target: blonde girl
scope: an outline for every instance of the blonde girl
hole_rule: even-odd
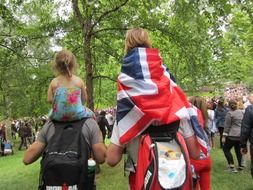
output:
[[[86,88],[83,81],[77,76],[73,74],[77,66],[76,59],[72,52],[67,50],[63,50],[55,54],[53,69],[56,71],[56,76],[51,82],[48,89],[48,96],[47,98],[49,103],[52,103],[52,109],[49,117],[53,120],[62,121],[70,121],[79,120],[90,115],[87,110],[83,105],[87,99]]]

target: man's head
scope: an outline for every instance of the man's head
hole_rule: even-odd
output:
[[[106,114],[106,112],[102,110],[100,113],[101,116],[105,116]]]
[[[253,106],[253,92],[249,94],[247,98],[249,100],[250,104],[252,104]]]

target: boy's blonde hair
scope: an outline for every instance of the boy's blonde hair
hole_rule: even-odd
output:
[[[77,66],[76,59],[73,53],[67,50],[63,50],[55,54],[54,60],[54,64],[53,67],[55,71],[59,74],[65,75],[69,77],[71,77],[73,73]]]
[[[132,49],[136,47],[142,47],[151,48],[151,42],[148,34],[147,31],[141,28],[135,28],[127,31],[125,41],[125,52],[126,54]]]

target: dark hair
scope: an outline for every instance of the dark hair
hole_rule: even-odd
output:
[[[224,101],[219,100],[217,105],[220,106],[224,106]]]
[[[232,109],[230,110],[234,110],[233,111],[237,109],[237,102],[234,100],[230,100],[229,103],[229,107]]]
[[[106,113],[103,109],[100,113],[100,115],[105,116],[106,114]]]

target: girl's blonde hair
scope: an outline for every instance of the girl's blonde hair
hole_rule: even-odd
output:
[[[237,108],[241,110],[244,110],[244,105],[242,100],[239,100],[237,103]]]
[[[71,77],[73,73],[77,66],[76,59],[73,53],[67,50],[63,50],[55,54],[54,60],[54,64],[53,67],[55,71],[59,74],[65,75],[69,77]]]
[[[196,106],[201,112],[202,113],[205,124],[207,123],[208,119],[208,114],[207,110],[206,101],[203,97],[198,96],[194,96],[190,98],[189,101],[192,105]],[[206,127],[205,125],[204,127]]]
[[[148,34],[147,31],[141,28],[135,28],[127,31],[125,41],[125,52],[126,54],[132,49],[136,47],[140,47],[151,48],[151,42]]]

